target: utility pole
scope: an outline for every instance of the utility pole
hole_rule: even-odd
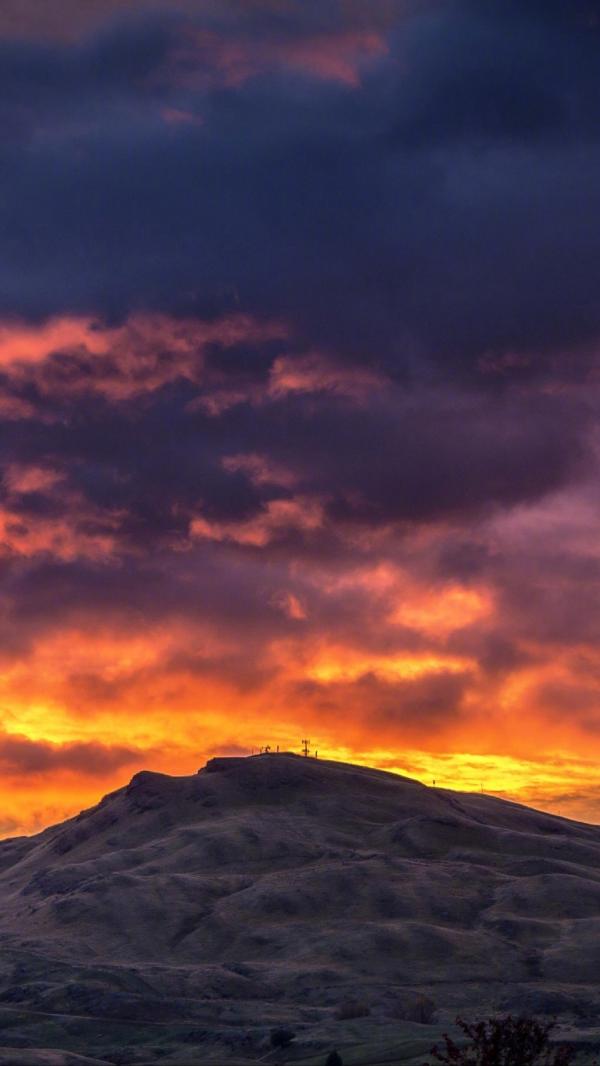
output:
[[[308,757],[309,753],[310,745],[310,740],[306,739],[302,739],[302,752],[304,757]]]

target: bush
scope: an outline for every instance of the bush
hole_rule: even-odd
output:
[[[332,1050],[326,1059],[325,1066],[343,1066],[343,1061],[337,1050]]]
[[[351,1000],[342,1002],[336,1009],[334,1016],[337,1020],[350,1020],[364,1017],[370,1014],[370,1009],[368,1005],[362,1001]]]
[[[458,1045],[446,1033],[443,1038],[444,1045],[434,1047],[431,1052],[434,1059],[446,1066],[569,1066],[575,1056],[575,1049],[570,1045],[551,1045],[550,1035],[555,1027],[554,1023],[543,1024],[533,1018],[505,1016],[470,1024],[458,1017],[456,1023],[470,1042],[464,1046]]]
[[[276,1028],[271,1031],[270,1038],[271,1046],[274,1048],[285,1048],[289,1046],[295,1038],[295,1033],[290,1030],[283,1028]]]
[[[413,994],[408,993],[391,1003],[388,1009],[390,1017],[397,1020],[416,1022],[420,1024],[429,1024],[433,1021],[436,1014],[436,1005],[429,997],[420,993]]]

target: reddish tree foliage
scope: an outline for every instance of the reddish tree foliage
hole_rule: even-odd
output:
[[[444,1044],[433,1048],[430,1055],[445,1066],[570,1066],[576,1050],[569,1044],[558,1045],[550,1043],[550,1035],[555,1027],[554,1023],[544,1024],[532,1018],[507,1016],[500,1018],[493,1018],[471,1024],[458,1017],[456,1023],[471,1043],[460,1047],[447,1033],[443,1036]]]

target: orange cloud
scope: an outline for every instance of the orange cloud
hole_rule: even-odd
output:
[[[98,392],[113,401],[122,401],[154,391],[171,381],[185,379],[199,385],[203,381],[204,357],[207,346],[216,344],[229,348],[241,342],[258,343],[283,338],[287,330],[278,322],[261,323],[242,313],[210,322],[187,319],[178,320],[159,315],[132,315],[122,326],[109,326],[87,317],[64,317],[50,320],[38,326],[30,326],[15,320],[0,324],[0,365],[14,382],[26,382],[37,367],[35,380],[39,390],[45,394],[67,390],[74,392]],[[84,366],[89,372],[81,373]]]
[[[94,526],[92,509],[88,509],[79,513],[79,527],[74,527],[71,519],[65,519],[24,517],[5,509],[0,509],[0,555],[12,555],[30,557],[45,554],[67,561],[82,557],[100,560],[114,554],[116,542],[110,528],[111,520],[104,512],[98,529],[86,531],[82,526],[87,518]],[[115,528],[117,523],[116,515],[113,521]]]
[[[359,87],[361,80],[361,68],[368,61],[385,55],[388,50],[384,38],[378,33],[357,30],[343,33],[334,38],[323,35],[317,36],[311,40],[291,42],[281,50],[282,61],[293,68],[307,71],[320,78],[337,81],[350,87]]]
[[[91,319],[66,317],[50,320],[39,326],[30,326],[17,320],[0,324],[0,366],[6,367],[18,364],[36,363],[44,360],[50,353],[83,347],[92,355],[106,354],[109,349],[111,331],[105,332],[98,330]]]
[[[216,522],[197,514],[186,550],[175,553],[186,586],[194,590],[193,608],[159,602],[156,614],[115,602],[101,617],[83,597],[68,613],[51,612],[19,647],[3,646],[0,661],[0,763],[5,739],[1,796],[5,833],[36,827],[71,813],[123,781],[138,764],[173,772],[192,772],[211,751],[233,744],[246,751],[265,743],[293,748],[307,734],[322,753],[392,768],[454,788],[480,788],[583,817],[600,817],[600,797],[595,785],[595,759],[600,756],[600,737],[594,721],[600,695],[600,663],[594,638],[553,639],[550,654],[546,636],[531,627],[527,597],[508,598],[508,591],[481,576],[463,582],[432,577],[433,532],[404,538],[402,557],[388,538],[376,548],[322,556],[310,550],[311,537],[326,525],[322,502],[296,495],[269,500],[251,519]],[[73,517],[85,509],[78,495],[67,496],[71,522],[42,515],[25,532],[16,502],[22,493],[67,493],[59,471],[50,463],[13,463],[4,471],[5,509],[0,515],[8,549],[28,566],[35,553],[49,553],[70,565],[82,558],[103,569],[112,549],[110,525],[86,540]],[[530,546],[538,519],[545,531],[545,543],[591,552],[595,544],[582,536],[591,512],[558,501],[490,518],[478,528],[497,545],[514,544],[520,556]],[[253,484],[294,492],[294,475],[257,452],[234,453],[224,461],[229,472],[243,472]],[[218,594],[232,601],[211,619],[204,581],[194,586],[198,552],[210,552],[206,566],[232,566],[232,584]],[[516,658],[487,665],[488,644],[507,628],[519,647]],[[305,536],[308,551],[288,559],[266,550],[292,534]],[[252,594],[250,606],[243,603],[246,565]],[[10,601],[7,594],[1,605],[11,634]],[[554,595],[552,573],[543,587]]]
[[[6,757],[30,762],[19,778],[17,803],[7,776],[0,790],[5,818],[17,818],[20,829],[34,827],[71,812],[127,778],[129,762],[174,772],[190,772],[202,763],[205,753],[231,742],[248,751],[264,742],[293,748],[306,729],[321,753],[394,768],[450,787],[487,789],[552,808],[562,804],[566,812],[585,812],[584,791],[594,781],[593,753],[600,745],[559,718],[553,724],[535,700],[536,685],[552,676],[545,667],[531,667],[492,686],[469,657],[425,649],[418,652],[368,652],[356,646],[316,638],[309,607],[296,594],[282,588],[272,607],[297,628],[295,634],[261,643],[264,678],[258,685],[240,687],[227,661],[241,650],[215,627],[174,623],[119,626],[107,624],[102,632],[80,621],[72,628],[39,638],[19,656],[6,658],[0,672],[0,689]],[[569,677],[566,659],[553,676]]]
[[[45,554],[64,561],[83,557],[100,560],[113,554],[116,546],[115,533],[121,516],[118,511],[94,507],[80,493],[65,486],[63,474],[54,467],[12,463],[5,468],[3,480],[6,491],[5,502],[0,507],[0,555],[28,557]],[[37,493],[51,494],[55,504],[60,502],[60,514],[55,514],[19,508],[19,497]]]
[[[190,532],[191,538],[218,541],[228,541],[249,547],[264,548],[272,541],[292,531],[309,534],[321,528],[323,524],[323,508],[319,501],[306,497],[270,500],[255,517],[237,522],[217,522],[198,516],[191,521]]]
[[[226,456],[222,461],[223,468],[232,473],[243,472],[253,484],[258,486],[269,485],[287,488],[292,487],[297,479],[294,473],[280,465],[271,461],[268,457],[255,453]]]
[[[237,86],[264,71],[280,68],[303,72],[321,80],[337,82],[350,88],[357,88],[361,83],[362,69],[371,62],[387,54],[388,48],[383,34],[374,28],[339,28],[329,33],[319,32],[303,37],[288,36],[279,38],[253,35],[225,36],[190,23],[183,30],[177,47],[172,51],[160,77],[177,85],[192,88],[216,82],[231,86]]]
[[[412,590],[412,596],[404,591],[399,593],[399,602],[390,615],[390,622],[407,626],[437,636],[443,636],[463,627],[481,621],[491,614],[492,606],[490,594],[486,590],[467,588],[453,584],[449,586],[427,591]]]
[[[270,374],[269,392],[274,396],[292,393],[331,392],[358,399],[362,399],[385,386],[385,379],[371,371],[361,367],[350,367],[339,365],[317,352],[312,352],[299,357],[281,356],[275,360]]]
[[[158,314],[133,314],[121,326],[111,326],[90,317],[62,316],[34,326],[15,320],[0,322],[0,366],[13,386],[25,387],[33,381],[41,396],[97,393],[116,403],[147,395],[176,380],[186,380],[204,391],[188,404],[188,410],[200,409],[215,416],[240,403],[262,404],[296,393],[333,393],[360,403],[385,386],[385,378],[361,367],[345,367],[319,352],[275,357],[266,384],[245,384],[241,387],[220,383],[218,374],[209,379],[206,374],[205,358],[208,347],[231,348],[241,343],[260,344],[287,338],[287,327],[280,321],[259,321],[239,312],[213,321],[169,318]],[[21,397],[6,393],[0,396],[0,412],[9,418],[29,417],[35,408]]]
[[[4,482],[10,492],[18,494],[36,492],[50,489],[62,480],[62,474],[58,471],[49,467],[13,463],[6,466],[4,474]]]
[[[353,681],[371,673],[386,679],[410,680],[435,673],[444,672],[460,672],[472,667],[473,663],[453,656],[433,655],[429,653],[404,655],[362,655],[355,650],[329,647],[304,664],[303,674],[307,678],[322,682]]]
[[[289,618],[296,621],[302,621],[306,620],[308,616],[306,608],[298,597],[292,593],[283,591],[276,594],[273,598],[272,602]]]

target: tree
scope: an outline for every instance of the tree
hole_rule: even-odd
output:
[[[276,1028],[271,1031],[270,1037],[270,1041],[273,1048],[285,1048],[289,1046],[295,1038],[295,1033],[290,1030],[283,1028]]]
[[[343,1061],[337,1050],[332,1050],[326,1059],[325,1066],[343,1066]]]
[[[470,1042],[466,1045],[459,1045],[446,1034],[443,1038],[445,1044],[433,1048],[430,1055],[445,1066],[570,1066],[576,1051],[571,1045],[553,1045],[550,1041],[550,1035],[555,1027],[555,1023],[544,1024],[532,1018],[505,1016],[469,1024],[459,1017],[455,1022]]]

